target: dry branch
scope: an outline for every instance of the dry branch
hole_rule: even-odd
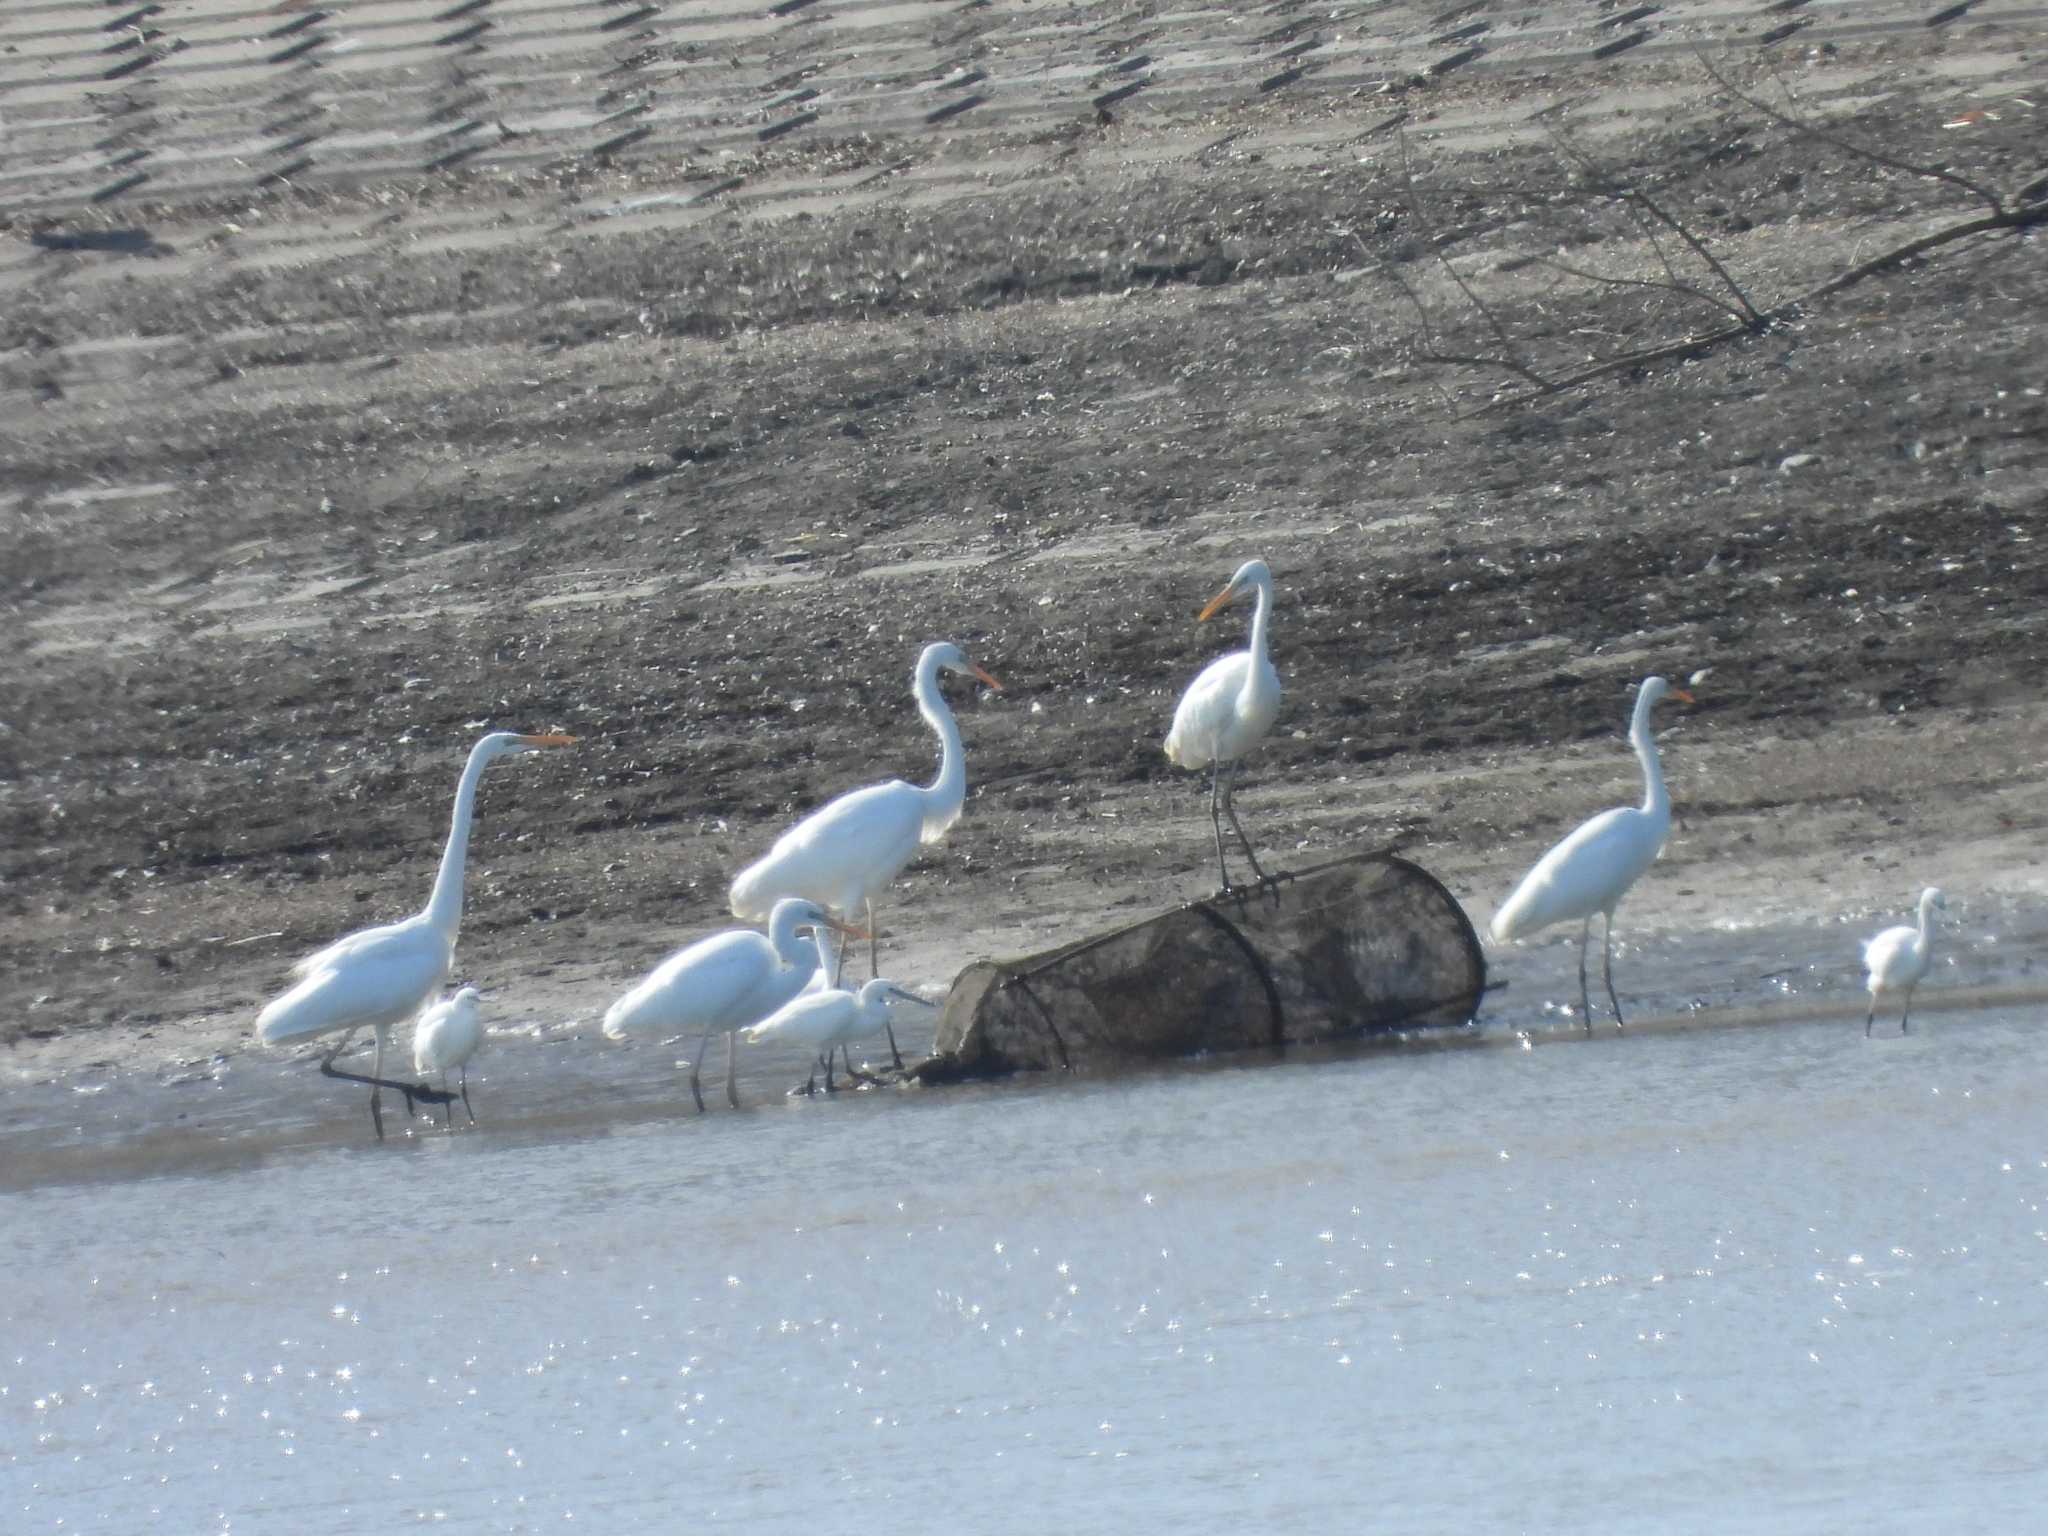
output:
[[[1552,135],[1562,156],[1578,165],[1580,175],[1568,194],[1603,199],[1625,210],[1656,253],[1668,281],[1603,275],[1545,256],[1533,261],[1574,277],[1608,286],[1653,290],[1712,305],[1731,317],[1729,324],[1661,342],[1554,376],[1542,372],[1444,253],[1441,242],[1431,241],[1441,264],[1502,347],[1498,354],[1447,351],[1440,347],[1426,306],[1410,284],[1399,282],[1423,322],[1424,349],[1417,360],[1437,365],[1507,373],[1528,387],[1496,397],[1470,414],[1479,414],[1559,394],[1635,369],[1699,356],[1727,343],[1759,334],[1868,279],[1958,242],[2048,225],[2048,171],[2034,174],[2007,193],[1946,167],[1923,165],[1870,147],[1764,102],[1735,86],[1702,55],[1701,66],[1724,94],[1764,117],[1803,136],[1883,168],[1952,187],[1987,205],[1987,213],[1934,229],[1888,249],[1767,308],[1757,305],[1734,275],[1684,220],[1636,184],[1614,178],[1555,128]],[[1733,298],[1731,303],[1682,278],[1658,238],[1657,225],[1675,234]]]

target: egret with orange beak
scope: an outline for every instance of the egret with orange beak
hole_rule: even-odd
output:
[[[764,922],[780,898],[803,897],[845,921],[864,911],[871,948],[871,969],[879,973],[874,902],[922,846],[939,843],[962,813],[966,790],[964,751],[958,725],[939,690],[940,672],[970,675],[992,690],[1003,686],[951,642],[926,645],[914,669],[913,691],[921,717],[940,740],[941,757],[937,777],[926,787],[895,779],[848,792],[806,817],[781,836],[768,853],[737,875],[729,891],[732,912],[745,921]],[[843,953],[832,963],[830,981],[837,986],[843,966]],[[903,1064],[890,1027],[887,1032],[896,1066]]]
[[[1277,715],[1283,690],[1268,651],[1268,630],[1273,587],[1268,567],[1259,559],[1242,564],[1226,586],[1200,611],[1197,622],[1205,622],[1228,604],[1249,594],[1257,595],[1248,650],[1223,655],[1204,668],[1182,696],[1165,742],[1165,753],[1173,764],[1190,769],[1212,767],[1211,816],[1223,889],[1230,889],[1220,821],[1226,815],[1258,880],[1265,878],[1233,809],[1231,780],[1237,763],[1267,734]]]
[[[340,1031],[342,1037],[320,1062],[323,1075],[371,1085],[371,1117],[379,1140],[384,1136],[379,1095],[386,1086],[402,1093],[412,1114],[415,1098],[446,1104],[451,1096],[425,1086],[382,1079],[382,1063],[392,1026],[413,1019],[438,992],[451,971],[461,917],[465,860],[477,789],[486,768],[496,759],[574,743],[568,735],[497,732],[484,736],[471,750],[456,791],[451,829],[426,909],[405,921],[355,932],[292,966],[297,983],[262,1009],[257,1020],[258,1039],[270,1046]],[[334,1063],[357,1029],[372,1028],[377,1046],[371,1074],[367,1077],[335,1068]]]
[[[1628,736],[1643,773],[1646,796],[1642,807],[1616,807],[1586,821],[1544,855],[1496,912],[1489,930],[1497,943],[1523,937],[1559,921],[1583,918],[1579,965],[1583,1022],[1588,1035],[1592,1028],[1586,974],[1586,958],[1592,914],[1604,913],[1603,974],[1618,1029],[1624,1025],[1611,974],[1612,917],[1621,899],[1660,854],[1669,831],[1671,807],[1650,725],[1653,707],[1666,696],[1691,704],[1692,695],[1653,675],[1640,684]]]

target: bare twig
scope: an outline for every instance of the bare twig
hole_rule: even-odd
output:
[[[1831,132],[1806,119],[1781,110],[1744,92],[1725,76],[1698,47],[1694,52],[1706,73],[1728,95],[1780,125],[1881,166],[1908,174],[1950,184],[1987,204],[1994,212],[2003,210],[2005,203],[1995,191],[1972,179],[1946,168],[1922,165],[1896,157]]]
[[[1683,282],[1657,237],[1651,219],[1675,232],[1731,293],[1738,308],[1727,307],[1730,313],[1745,318],[1753,328],[1763,329],[1764,319],[1745,291],[1699,238],[1683,223],[1637,185],[1617,185],[1609,180],[1601,167],[1566,134],[1563,121],[1545,124],[1552,140],[1561,153],[1579,166],[1586,190],[1621,203],[1633,213],[1637,206],[1650,216],[1637,221],[1675,289],[1706,297]]]
[[[1781,308],[1788,309],[1826,298],[1868,278],[1942,246],[1983,234],[2016,231],[2048,223],[2048,203],[2013,209],[2000,209],[1989,215],[1933,231],[1869,259],[1815,287]]]
[[[1537,263],[1574,277],[1609,286],[1636,287],[1675,293],[1709,305],[1738,320],[1747,321],[1746,313],[1731,303],[1675,278],[1664,282],[1611,276],[1576,267],[1555,258],[1539,257]]]
[[[1764,315],[1758,311],[1745,292],[1723,265],[1688,227],[1661,207],[1639,188],[1624,188],[1621,194],[1639,204],[1678,235],[1723,283],[1734,296],[1753,329],[1762,330],[1767,323]]]
[[[1399,135],[1402,154],[1404,194],[1409,200],[1410,212],[1439,263],[1457,286],[1467,301],[1487,322],[1503,350],[1501,365],[1536,384],[1547,386],[1547,381],[1526,359],[1503,323],[1451,261],[1440,244],[1430,237],[1427,224],[1414,200],[1414,180],[1409,168],[1408,138],[1404,132]]]

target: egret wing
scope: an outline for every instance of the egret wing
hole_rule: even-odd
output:
[[[1585,822],[1543,856],[1504,903],[1491,924],[1494,937],[1503,941],[1533,933],[1556,922],[1584,918],[1610,909],[1657,856],[1662,846],[1662,828],[1639,808],[1613,808]]]
[[[803,897],[846,916],[886,885],[913,857],[924,835],[922,794],[913,786],[895,779],[843,795],[786,831],[769,852],[735,878],[730,895],[734,914],[751,921],[765,921],[777,899]]]
[[[453,950],[439,932],[421,920],[356,934],[345,945],[330,946],[325,964],[266,1006],[257,1017],[258,1034],[263,1043],[274,1044],[342,1029],[393,1024],[412,1016],[446,978]]]

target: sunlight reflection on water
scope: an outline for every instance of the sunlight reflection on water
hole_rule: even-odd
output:
[[[1171,1520],[1280,1530],[1547,1528],[1636,1531],[1712,1516],[1717,1530],[2025,1528],[2048,1488],[2044,1194],[2048,1194],[2048,1040],[2019,1017],[1949,1014],[1907,1038],[1868,1042],[1841,1021],[1546,1047],[1172,1073],[1121,1082],[857,1099],[641,1124],[554,1145],[444,1137],[399,1157],[362,1145],[238,1171],[0,1196],[12,1263],[0,1369],[0,1503],[9,1529],[348,1530],[419,1520],[462,1531],[716,1527],[1114,1531]]]

